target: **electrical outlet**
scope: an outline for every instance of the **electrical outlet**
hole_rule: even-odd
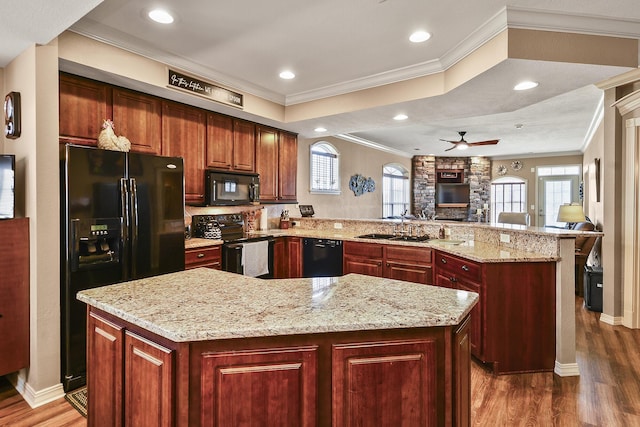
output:
[[[334,229],[342,229],[343,227],[342,223],[334,223]]]
[[[505,243],[510,243],[510,235],[508,234],[500,233],[500,242]]]

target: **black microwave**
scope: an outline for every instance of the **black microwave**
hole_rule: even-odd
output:
[[[260,189],[259,175],[255,173],[242,173],[213,170],[209,169],[205,171],[206,204],[210,206],[224,206],[243,205],[258,204]]]

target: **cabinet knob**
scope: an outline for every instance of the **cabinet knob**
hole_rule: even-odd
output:
[[[461,268],[463,269],[461,270],[468,271],[469,271],[469,267],[467,265],[463,265]]]
[[[447,260],[443,258],[441,258],[441,262],[444,264],[448,263],[447,262]]]
[[[382,262],[378,262],[377,264],[378,266],[382,266]]]
[[[4,317],[2,316],[4,315],[0,314],[0,318]]]
[[[452,282],[457,282],[457,278],[453,277],[451,277],[450,280]]]
[[[202,258],[206,255],[203,253],[199,253],[197,256],[197,258]]]

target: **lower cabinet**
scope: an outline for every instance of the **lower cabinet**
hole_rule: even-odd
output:
[[[298,237],[279,237],[275,239],[274,248],[274,278],[278,279],[291,278],[302,278],[302,238]]]
[[[424,247],[381,244],[344,241],[343,274],[355,273],[425,284],[432,284],[432,249]]]
[[[197,248],[185,249],[185,269],[190,269],[200,267],[205,267],[220,270],[221,268],[221,248],[220,245]]]
[[[88,426],[191,426],[330,426],[373,425],[390,426],[403,425],[470,426],[470,355],[468,333],[468,316],[457,326],[375,331],[359,331],[174,343],[93,308],[88,315]]]
[[[479,293],[479,301],[470,313],[470,346],[472,354],[483,362],[491,365],[495,374],[507,373],[553,371],[555,364],[555,262],[523,262],[479,263],[438,251],[435,256],[436,285]]]
[[[174,426],[174,355],[173,351],[128,331],[122,326],[108,320],[94,313],[88,313],[88,345],[87,349],[88,359],[87,385],[88,391],[88,426]]]

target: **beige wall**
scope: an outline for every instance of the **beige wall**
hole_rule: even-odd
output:
[[[531,226],[537,226],[537,208],[538,210],[537,193],[536,168],[541,166],[562,165],[583,165],[583,155],[574,155],[572,156],[557,156],[530,158],[492,159],[491,172],[492,180],[501,177],[498,173],[498,167],[502,165],[507,168],[507,172],[504,176],[508,177],[511,176],[523,179],[527,182],[527,210],[531,217]],[[518,160],[523,163],[523,167],[518,171],[512,170],[511,163],[516,160]],[[534,208],[530,209],[533,204]]]
[[[319,218],[370,219],[382,217],[382,170],[384,165],[390,163],[398,163],[411,172],[411,159],[370,148],[329,136],[328,138],[304,139],[299,140],[298,151],[297,194],[299,203],[314,205],[315,217]],[[309,174],[310,146],[317,141],[325,141],[330,143],[339,151],[340,171],[340,183],[341,195],[322,195],[310,193],[310,178]],[[376,184],[376,191],[356,197],[349,187],[350,177],[357,174],[373,178]],[[291,211],[292,216],[299,216],[299,212]]]
[[[16,154],[16,215],[30,218],[30,368],[19,375],[18,382],[24,387],[23,394],[29,403],[37,405],[62,394],[59,374],[60,368],[59,243],[59,236],[58,119],[58,53],[56,42],[49,45],[29,48],[5,68],[3,79],[4,90],[21,92],[22,133],[19,139],[4,141],[4,152]]]

